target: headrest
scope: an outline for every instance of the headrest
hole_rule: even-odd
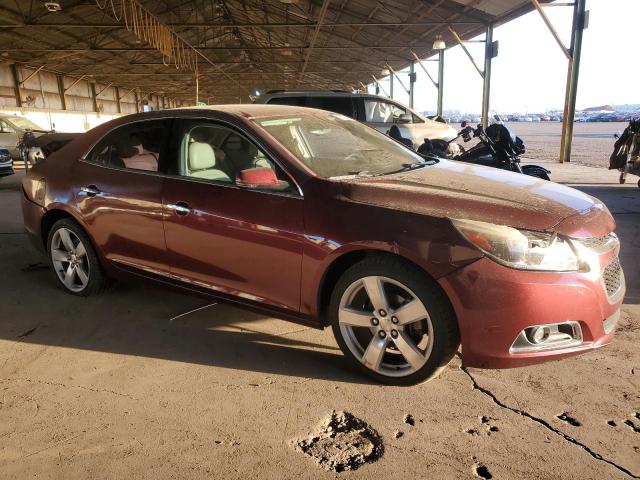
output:
[[[245,150],[244,146],[245,140],[243,139],[239,136],[234,134],[227,139],[226,144],[227,149],[234,150]]]
[[[208,143],[194,142],[189,144],[188,151],[188,155],[189,169],[193,171],[209,169],[214,168],[216,163],[215,160],[215,154],[213,148]]]

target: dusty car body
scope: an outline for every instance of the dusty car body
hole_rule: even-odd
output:
[[[570,188],[510,172],[444,160],[430,164],[384,135],[341,115],[306,108],[260,105],[239,105],[157,112],[128,116],[103,124],[64,146],[28,172],[24,180],[23,211],[26,230],[36,246],[47,253],[57,280],[66,291],[80,295],[98,292],[103,277],[141,276],[317,328],[331,325],[341,348],[351,363],[378,381],[407,385],[433,377],[452,357],[461,342],[464,365],[497,368],[525,365],[585,352],[611,342],[625,289],[613,217],[599,200]],[[374,175],[375,170],[393,165],[394,170]],[[371,169],[351,173],[351,164]],[[243,163],[232,171],[231,160]]]

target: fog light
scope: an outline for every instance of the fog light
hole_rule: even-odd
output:
[[[527,327],[520,332],[514,341],[510,349],[510,353],[524,353],[545,350],[561,349],[581,344],[583,339],[582,332],[579,322],[573,321],[560,323]]]
[[[549,338],[550,334],[550,328],[546,326],[540,327],[535,327],[527,331],[527,336],[530,341],[535,344],[539,344],[545,341]]]

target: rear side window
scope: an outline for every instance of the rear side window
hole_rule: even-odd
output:
[[[354,103],[352,97],[309,97],[307,104],[308,107],[321,109],[341,114],[348,117],[355,118]]]
[[[106,136],[98,143],[87,157],[89,162],[107,167],[155,172],[159,171],[160,158],[166,141],[170,133],[169,126],[169,120],[152,120],[130,124],[117,129]]]
[[[306,97],[275,97],[270,99],[267,103],[272,104],[292,106],[305,106],[306,102]]]

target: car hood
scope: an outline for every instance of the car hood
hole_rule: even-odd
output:
[[[461,162],[442,160],[438,164],[406,172],[370,178],[342,180],[342,194],[351,201],[438,217],[468,219],[539,231],[552,231],[579,238],[607,235],[615,228],[613,219],[606,207],[597,199],[572,188],[526,175]]]

